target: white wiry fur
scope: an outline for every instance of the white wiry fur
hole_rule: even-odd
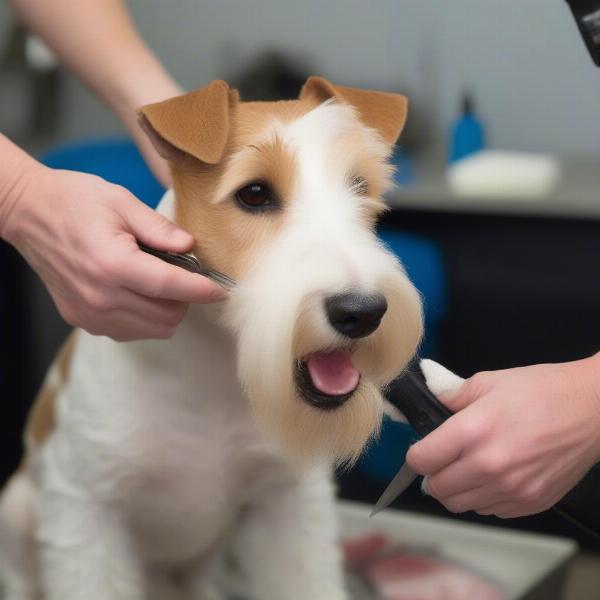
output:
[[[344,174],[330,167],[331,141],[349,122],[351,110],[326,104],[291,124],[277,127],[296,156],[300,171],[297,188],[281,232],[267,244],[223,308],[192,307],[172,340],[119,343],[79,331],[68,378],[58,393],[56,428],[42,447],[30,452],[26,469],[13,477],[0,502],[0,560],[6,600],[39,600],[40,589],[45,600],[224,600],[218,574],[225,554],[237,564],[248,597],[257,600],[347,600],[339,554],[330,467],[333,460],[353,459],[378,426],[382,412],[381,387],[399,372],[414,351],[422,331],[419,298],[397,261],[380,245],[361,217],[361,200],[348,189]],[[322,308],[323,296],[348,290],[385,293],[390,308],[377,332],[353,344],[353,362],[363,376],[358,391],[341,409],[325,413],[300,401],[293,387],[293,366],[309,352],[347,345],[328,324]]]

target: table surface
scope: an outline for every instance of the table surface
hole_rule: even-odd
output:
[[[369,518],[370,506],[349,502],[339,502],[342,537],[348,539],[375,532],[385,532],[386,537],[411,547],[429,549],[433,548],[436,555],[452,562],[463,565],[497,583],[505,591],[507,600],[516,600],[527,597],[532,590],[553,573],[563,570],[576,553],[577,547],[573,540],[516,531],[494,527],[462,523],[448,518],[431,517],[399,510],[389,510],[381,512],[373,519]],[[556,594],[546,595],[547,600],[559,599],[560,589],[556,589]]]
[[[517,198],[480,197],[472,198],[456,196],[450,190],[445,180],[443,168],[429,164],[417,166],[418,182],[404,188],[399,188],[386,196],[391,208],[441,212],[473,213],[508,216],[520,216],[568,218],[600,220],[600,160],[593,160],[566,158],[561,160],[562,172],[559,184],[548,196],[534,199],[528,198]]]

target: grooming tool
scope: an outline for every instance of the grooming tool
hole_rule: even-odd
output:
[[[426,436],[447,420],[453,413],[441,403],[428,388],[417,362],[413,361],[407,371],[391,383],[386,399],[401,412],[420,437]],[[600,539],[600,512],[597,508],[600,504],[600,464],[598,462],[570,492],[553,507],[556,512],[590,535]],[[405,463],[398,473],[382,494],[371,513],[372,516],[387,507],[411,485],[418,475]]]
[[[372,517],[387,507],[409,487],[417,478],[418,474],[405,462],[400,470],[388,485],[373,508],[369,516]]]
[[[159,258],[168,263],[182,268],[189,272],[199,274],[209,278],[224,288],[229,290],[235,286],[236,282],[226,275],[218,271],[204,267],[197,257],[191,253],[183,254],[158,250],[138,243],[139,248],[143,251],[149,254]]]
[[[572,12],[580,32],[592,59],[597,66],[600,67],[600,0],[567,0]]]
[[[417,362],[413,360],[405,373],[391,383],[387,393],[387,400],[403,414],[409,423],[420,437],[426,436],[453,415],[434,395],[427,386]],[[373,516],[388,506],[411,485],[418,475],[406,462],[384,491],[369,516]]]

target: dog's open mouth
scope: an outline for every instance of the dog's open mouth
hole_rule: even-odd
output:
[[[331,410],[339,407],[353,395],[360,383],[360,372],[352,365],[349,351],[339,350],[330,352],[318,352],[311,354],[298,363],[296,374],[296,382],[300,395],[309,403],[322,410]]]

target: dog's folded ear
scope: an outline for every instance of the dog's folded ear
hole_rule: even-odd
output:
[[[229,134],[230,112],[233,105],[239,101],[237,90],[231,90],[226,82],[217,80],[206,86],[192,92],[140,108],[137,112],[140,125],[150,139],[159,154],[174,163],[185,155],[190,155],[205,163],[217,165],[223,157]]]
[[[354,107],[357,111],[364,124],[377,130],[387,144],[391,145],[396,142],[404,126],[407,115],[408,102],[406,98],[399,94],[375,91],[335,85],[322,77],[313,76],[306,81],[300,93],[300,99],[313,99],[321,103],[331,99],[337,99]]]

